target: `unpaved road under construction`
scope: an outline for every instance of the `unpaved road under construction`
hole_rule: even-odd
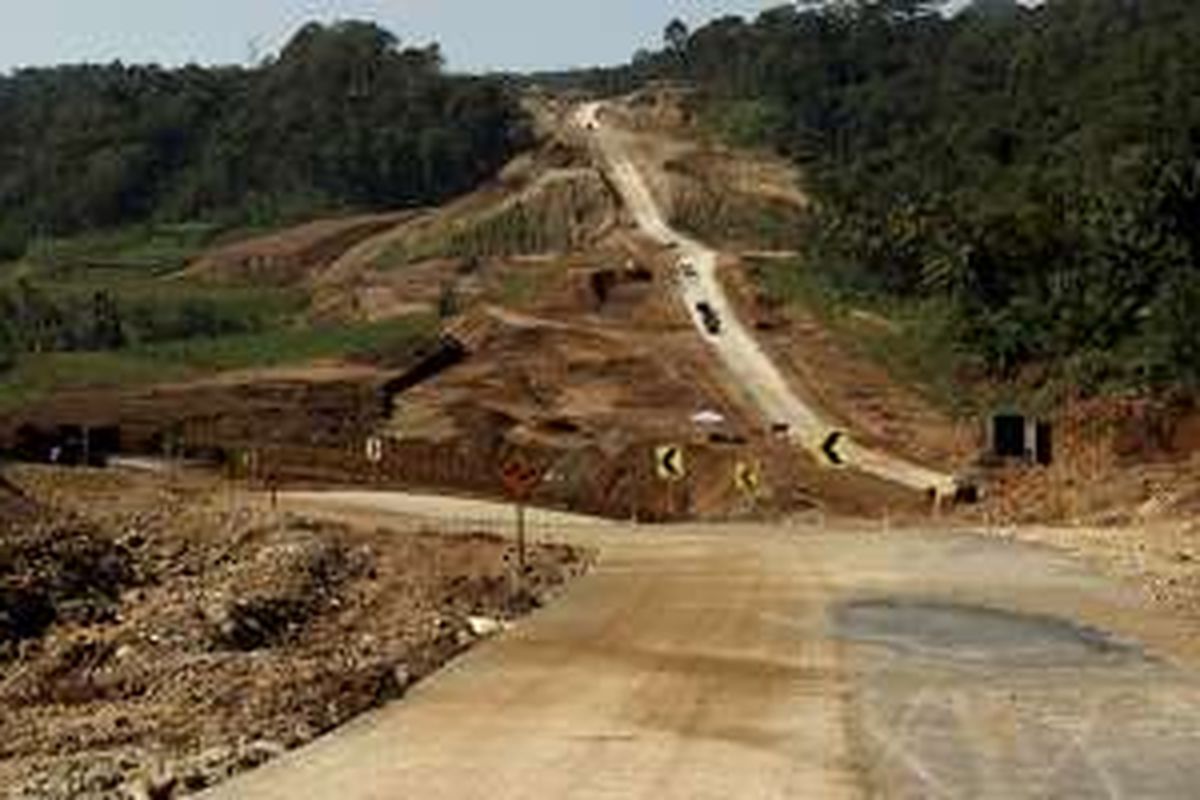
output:
[[[618,131],[609,126],[600,103],[585,103],[575,115],[576,124],[595,144],[596,150],[639,228],[654,241],[675,248],[680,265],[689,264],[689,272],[680,271],[679,294],[700,334],[705,337],[738,388],[744,392],[760,412],[767,426],[786,424],[789,437],[823,463],[827,458],[822,448],[836,431],[837,459],[852,468],[922,492],[930,490],[945,496],[955,492],[954,476],[858,444],[825,419],[824,415],[790,387],[786,378],[755,339],[751,330],[740,320],[717,275],[718,252],[670,226]],[[702,302],[712,308],[722,327],[716,334],[708,331],[698,307]]]
[[[208,795],[213,798],[487,798],[985,798],[1192,798],[1200,777],[1200,677],[1172,657],[1172,644],[1189,635],[1182,622],[1151,613],[1130,592],[1056,551],[962,533],[774,526],[688,526],[636,530],[576,521],[557,536],[598,550],[598,566],[550,607],[455,662],[401,700]],[[305,498],[303,510],[364,514],[370,503],[359,495]],[[427,502],[409,504],[393,496],[381,498],[377,517],[394,525],[399,514],[434,515]],[[448,500],[444,514],[463,514]]]

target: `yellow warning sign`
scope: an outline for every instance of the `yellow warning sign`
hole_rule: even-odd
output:
[[[681,446],[673,445],[656,448],[655,455],[658,476],[663,480],[672,481],[678,481],[686,478],[686,464],[684,450]]]
[[[739,462],[735,465],[734,476],[734,485],[740,491],[749,495],[757,495],[761,487],[761,475],[757,465],[749,462]]]

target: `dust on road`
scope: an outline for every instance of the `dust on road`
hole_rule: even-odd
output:
[[[1065,554],[964,534],[742,526],[674,527],[641,533],[578,526],[571,535],[600,548],[599,564],[559,604],[536,615],[521,629],[478,649],[399,704],[211,795],[216,798],[338,797],[520,798],[937,797],[1191,797],[1200,769],[1188,755],[1200,748],[1200,682],[1166,636],[1139,642],[1141,630],[1172,628],[1181,640],[1187,627],[1136,604],[1125,586],[1098,575]],[[846,626],[845,610],[858,608],[870,617]],[[900,609],[899,619],[879,620],[887,609]]]

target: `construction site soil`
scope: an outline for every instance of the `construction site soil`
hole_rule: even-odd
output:
[[[816,311],[792,304],[785,308],[772,301],[756,268],[765,259],[794,258],[790,241],[774,237],[779,229],[802,230],[792,222],[805,213],[808,204],[795,169],[768,155],[732,150],[714,141],[698,120],[688,90],[660,87],[634,96],[608,112],[626,128],[625,138],[659,203],[668,210],[673,222],[722,247],[721,277],[741,315],[755,326],[760,342],[789,377],[791,385],[865,444],[958,474],[982,489],[983,503],[958,509],[960,518],[1017,522],[1053,521],[1076,524],[1127,525],[1186,518],[1200,508],[1200,412],[1193,401],[1121,397],[1103,397],[1069,403],[1041,416],[1053,429],[1053,461],[1047,467],[1016,461],[990,463],[986,453],[988,419],[956,419],[822,323]],[[890,326],[888,319],[854,311],[855,322],[865,327]],[[731,208],[752,210],[746,218],[731,212]],[[877,508],[889,501],[875,494]]]
[[[66,393],[0,418],[0,450],[32,451],[43,461],[65,429],[98,428],[126,455],[207,457],[261,486],[360,484],[500,496],[499,472],[514,458],[535,462],[545,477],[535,496],[540,503],[614,517],[660,519],[752,517],[810,509],[877,516],[925,509],[924,499],[849,472],[826,468],[782,446],[696,335],[674,284],[682,278],[675,254],[636,233],[587,145],[568,123],[575,106],[547,101],[535,110],[546,138],[480,190],[437,209],[320,222],[217,250],[200,259],[184,277],[250,284],[285,281],[309,293],[314,319],[363,321],[435,311],[445,319],[441,336],[379,365],[326,364],[240,374],[147,390]],[[649,92],[611,108],[651,189],[676,222],[727,249],[720,273],[736,304],[792,385],[860,442],[949,472],[973,467],[984,444],[984,423],[956,421],[825,329],[816,315],[771,306],[753,271],[754,259],[785,243],[729,217],[729,208],[745,206],[787,228],[808,206],[794,169],[767,155],[741,152],[713,143],[694,123],[686,92]],[[1187,470],[1136,457],[1115,460],[1113,469],[1082,469],[1076,453],[1120,449],[1112,435],[1076,437],[1057,437],[1062,458],[1053,470],[989,470],[984,513],[1028,513],[1065,519],[1063,488],[1090,496],[1072,506],[1094,515],[1164,486],[1186,495]],[[687,478],[676,485],[657,475],[656,452],[667,445],[686,450]],[[1122,487],[1106,505],[1096,482],[1116,482]],[[762,479],[750,493],[735,477],[750,472]]]
[[[586,569],[589,555],[565,546],[531,546],[524,578],[517,583],[514,551],[506,539],[484,534],[400,533],[277,513],[203,476],[21,467],[9,476],[24,499],[0,485],[0,675],[0,795],[18,798],[166,798],[195,792],[292,749],[391,699],[471,645],[547,600],[565,581]],[[6,513],[14,502],[24,510],[18,518]]]

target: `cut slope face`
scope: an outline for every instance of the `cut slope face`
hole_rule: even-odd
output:
[[[951,472],[967,462],[979,446],[976,431],[957,422],[912,388],[897,382],[854,342],[835,335],[811,312],[774,303],[759,273],[766,268],[803,268],[794,260],[809,202],[801,186],[801,177],[793,166],[769,154],[743,151],[712,143],[708,134],[695,123],[688,92],[669,89],[648,91],[604,106],[604,118],[611,123],[613,136],[635,167],[666,223],[721,251],[713,270],[733,312],[754,329],[754,338],[782,373],[791,388],[820,410],[831,426],[846,430],[864,444]]]
[[[315,221],[276,233],[249,239],[214,249],[189,266],[185,273],[186,277],[207,281],[264,285],[288,286],[303,282],[349,248],[412,217],[414,212],[394,213]]]
[[[508,303],[534,291],[542,277],[537,263],[523,260],[540,259],[547,262],[599,248],[616,227],[619,204],[600,173],[590,165],[584,152],[553,138],[536,151],[517,158],[502,173],[496,182],[438,209],[423,211],[349,248],[323,266],[309,281],[315,316],[321,318],[378,320],[422,309],[457,312],[464,301],[486,298]]]
[[[556,544],[530,546],[524,591],[512,592],[509,541],[463,529],[437,535],[417,529],[400,532],[273,514],[247,506],[232,512],[221,483],[190,476],[23,469],[19,477],[31,494],[71,512],[72,521],[40,523],[18,541],[0,538],[0,678],[0,796],[59,800],[79,798],[173,797],[192,794],[298,747],[401,694],[486,635],[471,618],[487,618],[495,629],[543,602],[566,580],[584,570],[587,554]],[[6,648],[11,610],[21,611],[23,646]]]
[[[716,141],[696,123],[691,94],[682,89],[660,88],[637,93],[621,102],[605,106],[605,114],[626,134],[625,143],[634,158],[645,168],[643,175],[665,215],[672,225],[694,234],[726,252],[774,250],[795,248],[809,199],[801,187],[801,178],[796,168],[780,157],[761,151],[735,150]]]
[[[294,287],[312,295],[312,317],[319,320],[380,320],[438,307],[440,285],[454,282],[483,262],[506,258],[557,256],[593,248],[612,232],[617,220],[618,202],[585,152],[547,127],[539,147],[515,158],[492,182],[441,207],[318,221],[213,249],[194,262],[180,277],[211,282]],[[425,285],[423,296],[413,298],[413,283]],[[463,288],[470,295],[475,289],[469,285]]]

